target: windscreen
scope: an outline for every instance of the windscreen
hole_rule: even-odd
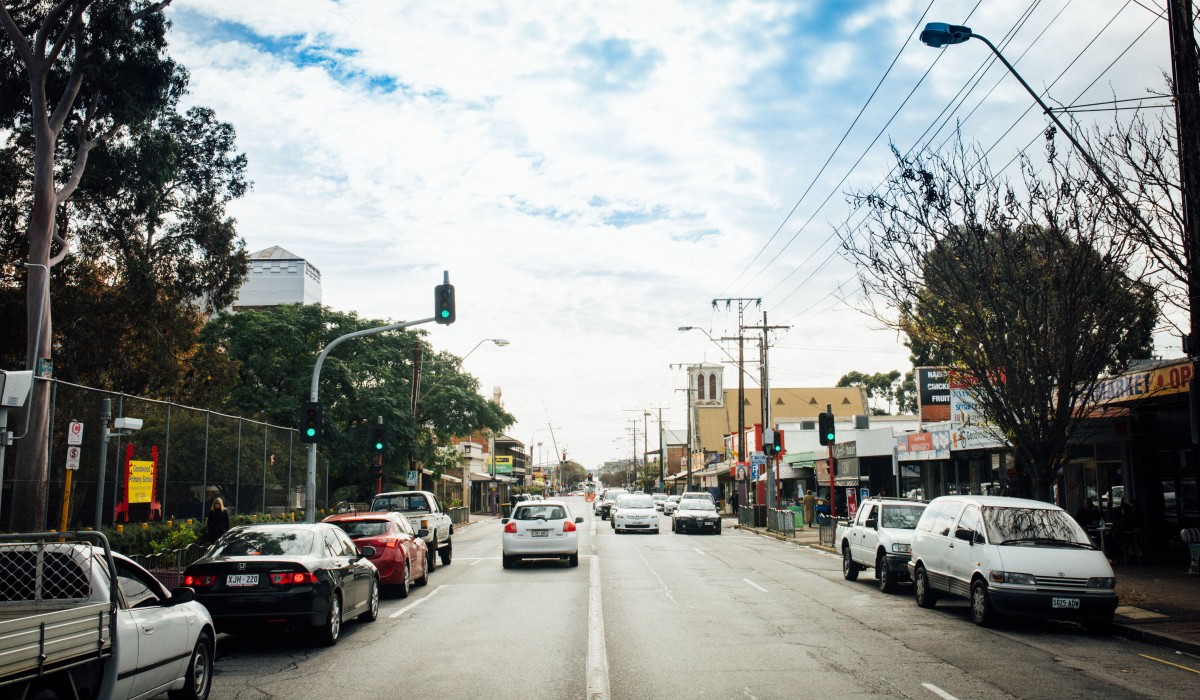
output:
[[[654,504],[653,499],[647,496],[641,495],[628,495],[617,500],[617,508],[631,508],[654,509]]]
[[[1056,509],[1002,507],[983,507],[982,512],[988,538],[991,543],[1015,545],[1052,545],[1056,543],[1065,543],[1091,546],[1085,531],[1064,511]]]
[[[384,535],[388,532],[390,521],[379,519],[367,520],[343,521],[334,523],[352,538],[379,537]]]
[[[883,509],[882,527],[900,529],[915,529],[925,508],[925,505],[885,505]]]
[[[313,532],[307,529],[283,528],[264,529],[252,528],[243,528],[229,531],[216,542],[208,556],[212,557],[253,556],[277,556],[284,555],[301,556],[310,554],[313,548]]]

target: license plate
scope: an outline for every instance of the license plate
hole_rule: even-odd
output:
[[[1080,599],[1076,598],[1052,598],[1051,603],[1053,609],[1078,609],[1080,606]]]
[[[548,537],[549,533],[549,530],[530,530],[531,537]]]
[[[257,586],[259,581],[259,574],[239,574],[237,575],[227,575],[226,585],[231,587],[242,586]]]

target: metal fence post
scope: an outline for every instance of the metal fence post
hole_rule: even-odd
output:
[[[235,480],[234,503],[234,513],[241,515],[240,506],[240,468],[242,452],[242,418],[238,417],[238,429],[237,450]]]
[[[268,423],[264,421],[263,445],[262,496],[260,503],[260,512],[267,513],[266,490],[267,473],[268,451]]]
[[[163,521],[168,520],[167,499],[167,485],[169,473],[169,459],[170,459],[172,404],[168,402],[167,407],[163,469],[162,489],[160,506],[161,508],[160,516]]]
[[[205,430],[203,458],[202,479],[200,490],[200,512],[197,518],[204,520],[206,513],[205,511],[207,503],[207,474],[208,464],[209,438],[211,411],[205,411]]]

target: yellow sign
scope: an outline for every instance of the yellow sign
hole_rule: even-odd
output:
[[[513,456],[496,456],[494,459],[494,474],[513,474]]]
[[[152,495],[154,479],[154,461],[138,461],[131,460],[129,464],[128,503],[151,503]]]
[[[1104,404],[1130,402],[1149,397],[1185,393],[1188,389],[1192,376],[1192,365],[1189,359],[1174,364],[1149,370],[1130,372],[1114,378],[1098,382],[1096,404]]]

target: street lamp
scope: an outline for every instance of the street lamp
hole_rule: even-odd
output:
[[[500,347],[508,346],[510,343],[507,339],[499,338],[485,338],[478,343],[467,353],[462,358],[463,361],[484,343],[487,342],[491,342]]]

